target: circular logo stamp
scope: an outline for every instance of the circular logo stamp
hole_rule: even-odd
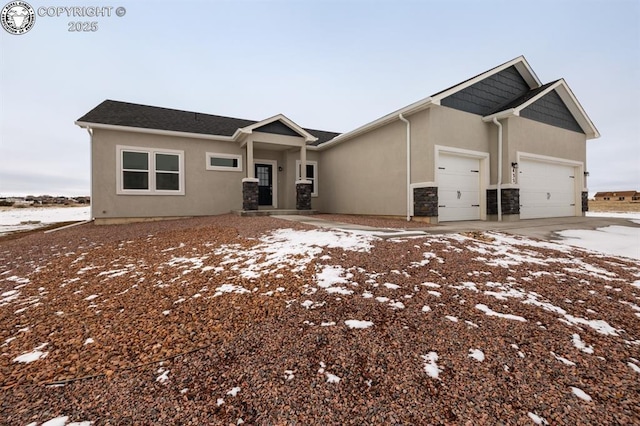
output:
[[[6,4],[0,13],[0,23],[5,30],[9,33],[17,35],[23,34],[29,31],[35,23],[35,10],[27,3],[20,0],[16,0]]]

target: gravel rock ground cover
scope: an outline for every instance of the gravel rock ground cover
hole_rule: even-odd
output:
[[[340,231],[322,230],[272,218],[219,217],[102,227],[84,225],[48,234],[39,233],[0,243],[0,417],[4,423],[17,425],[87,421],[96,424],[355,424],[639,424],[640,412],[640,264],[630,259],[609,257],[557,244],[492,233],[481,233],[386,240]]]

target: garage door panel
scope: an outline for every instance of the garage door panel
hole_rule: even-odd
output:
[[[534,218],[555,217],[574,216],[576,201],[575,179],[575,170],[573,166],[569,165],[548,162],[525,160],[521,160],[519,175],[521,211],[521,218],[525,219]]]
[[[438,189],[439,221],[480,220],[480,192],[479,159],[475,158],[451,155],[441,154],[439,158],[439,165],[437,173]]]

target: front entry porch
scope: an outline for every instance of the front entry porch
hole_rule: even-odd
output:
[[[248,212],[241,215],[269,215],[269,211],[277,211],[270,214],[292,214],[284,211],[300,211],[310,214],[313,188],[313,183],[307,176],[307,145],[317,139],[285,117],[280,115],[243,129],[245,136],[241,143],[246,152],[246,177],[242,179],[242,212]]]

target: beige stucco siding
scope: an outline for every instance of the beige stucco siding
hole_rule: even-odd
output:
[[[324,212],[354,214],[387,215],[406,215],[406,126],[398,120],[391,123],[320,152],[319,160],[319,196],[316,202],[318,209]]]
[[[483,122],[481,116],[447,107],[435,106],[430,109],[430,116],[428,138],[431,148],[435,152],[434,145],[445,147],[491,154],[491,170],[490,179],[492,184],[497,181],[497,172],[493,161],[497,156],[497,133],[495,124]],[[427,181],[435,181],[435,171],[434,162],[431,160]]]
[[[517,152],[524,152],[539,155],[554,157],[586,163],[586,135],[576,132],[549,125],[521,117],[512,117],[506,120],[505,133],[505,143],[508,154],[508,162],[517,162]]]
[[[245,150],[230,142],[225,142],[117,131],[93,129],[92,148],[92,210],[94,218],[134,218],[156,216],[193,216],[222,214],[242,207],[242,179],[245,175],[246,165]],[[117,145],[147,148],[155,148],[184,151],[184,170],[185,195],[117,195],[116,178],[118,168],[116,149]],[[206,170],[206,152],[237,154],[243,157],[243,172]]]

